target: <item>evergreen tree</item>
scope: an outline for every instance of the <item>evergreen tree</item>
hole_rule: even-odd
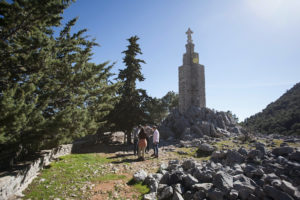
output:
[[[53,27],[60,27],[61,15],[69,5],[71,1],[57,0],[15,0],[11,4],[0,0],[0,48],[0,152],[20,153],[19,156],[35,152],[41,149],[55,147],[60,144],[70,142],[75,138],[94,133],[105,124],[105,118],[115,103],[118,84],[113,84],[108,80],[111,76],[110,70],[112,66],[106,62],[98,65],[89,62],[92,54],[90,49],[97,44],[92,40],[88,40],[84,34],[87,30],[81,30],[74,34],[70,33],[71,27],[76,23],[76,19],[70,20],[60,32],[59,36],[55,37]]]
[[[179,101],[179,95],[173,91],[169,91],[166,95],[161,98],[163,99],[161,99],[164,106],[167,110],[167,114],[169,114],[172,110],[173,109],[178,107]]]
[[[159,124],[162,120],[166,118],[167,116],[171,111],[173,109],[177,107],[178,107],[178,94],[172,91],[169,91],[166,95],[161,98],[154,98],[148,97],[145,102],[145,106],[146,114],[148,115],[148,119],[150,123],[155,124]]]
[[[136,89],[136,81],[144,81],[144,78],[141,72],[141,63],[145,63],[145,61],[135,57],[139,54],[142,54],[141,50],[137,41],[139,39],[136,35],[128,39],[129,43],[131,43],[127,46],[127,50],[123,51],[125,55],[123,61],[126,66],[126,68],[119,71],[118,79],[122,81],[123,85],[119,89],[120,101],[116,105],[114,109],[111,113],[109,117],[110,121],[114,124],[113,130],[118,130],[124,131],[127,139],[127,143],[131,143],[131,132],[134,126],[143,123],[147,122],[147,116],[145,110],[143,102],[145,102],[148,97],[145,91],[141,89]]]
[[[158,124],[168,115],[168,111],[166,106],[164,104],[162,100],[163,99],[148,97],[147,101],[145,102],[145,106],[146,114],[148,115],[148,119],[149,123],[154,124]]]

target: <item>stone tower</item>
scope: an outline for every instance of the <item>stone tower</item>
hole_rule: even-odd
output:
[[[205,86],[205,82],[204,65],[199,64],[199,54],[194,52],[194,45],[191,36],[192,32],[189,28],[186,33],[188,38],[186,46],[186,52],[183,56],[183,65],[179,67],[179,109],[180,113],[184,113],[190,106],[206,107]]]

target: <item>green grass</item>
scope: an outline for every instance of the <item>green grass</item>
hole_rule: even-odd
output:
[[[300,148],[300,143],[292,143],[288,142],[287,144],[291,147],[298,148]]]
[[[58,161],[54,162],[46,169],[42,170],[41,174],[31,183],[24,193],[25,195],[25,199],[50,199],[59,198],[63,199],[68,198],[85,199],[88,195],[90,189],[84,189],[85,185],[89,186],[92,182],[99,181],[107,180],[124,178],[123,176],[110,174],[104,175],[100,174],[103,170],[103,165],[112,161],[104,157],[100,157],[99,155],[95,154],[73,154],[61,157]]]
[[[150,190],[147,186],[142,184],[143,183],[137,183],[132,186],[137,190],[135,191],[137,191],[143,195],[149,193],[150,191]]]
[[[176,155],[182,158],[191,157],[195,157],[196,155],[197,148],[193,148],[181,147],[183,148],[178,148],[178,150],[174,152]],[[181,154],[177,152],[180,151],[188,153],[186,154]]]
[[[148,186],[143,184],[142,182],[135,182],[133,178],[131,179],[126,183],[130,186],[134,188],[133,189],[139,193],[140,193],[140,196],[138,197],[134,196],[136,197],[133,199],[137,199],[142,200],[145,193],[146,194],[150,192],[150,188],[148,188]]]
[[[237,147],[236,146],[235,142],[234,144],[232,140],[221,140],[223,141],[219,141],[215,143],[214,142],[214,146],[219,150],[225,149]]]
[[[279,139],[273,139],[272,143],[273,141],[275,143],[275,147],[280,147],[280,144],[283,143],[283,140]]]
[[[243,147],[247,149],[250,149],[251,147],[249,142],[247,141],[243,143],[242,144],[239,140],[238,143],[234,143],[232,140],[223,140],[221,141],[216,142],[212,145],[215,146],[217,149],[218,150],[235,149],[237,150],[238,149],[241,147]]]
[[[96,177],[95,181],[104,181],[115,180],[126,179],[126,176],[124,175],[108,174],[105,175],[97,178]]]
[[[133,198],[136,199],[142,200],[145,193],[146,194],[150,192],[150,190],[147,185],[145,185],[141,182],[136,183],[138,182],[136,182],[132,179],[131,179],[126,183],[130,186],[134,188],[133,189],[139,193],[140,193],[140,196],[138,197],[135,196],[135,194]]]

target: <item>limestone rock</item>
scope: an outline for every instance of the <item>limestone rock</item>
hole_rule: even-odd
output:
[[[160,200],[164,200],[170,198],[173,194],[173,188],[170,186],[166,187],[165,187],[159,195],[158,198]]]
[[[172,200],[184,200],[184,199],[181,194],[175,191],[173,195]]]
[[[183,187],[179,182],[177,185],[176,183],[173,187],[174,191],[179,192],[177,193],[183,194],[185,191]]]
[[[146,179],[147,175],[147,172],[142,169],[143,170],[140,170],[133,175],[133,177],[134,181],[138,182],[142,182]]]
[[[228,196],[229,200],[236,200],[238,197],[238,191],[233,189],[232,189],[229,194]]]
[[[213,146],[206,143],[202,144],[200,144],[199,148],[198,146],[197,154],[199,157],[206,156],[208,156],[212,154],[215,149]]]
[[[183,169],[186,170],[190,169],[195,167],[195,163],[194,160],[188,159],[189,160],[185,160],[182,164]]]
[[[293,153],[294,149],[292,147],[288,147],[288,146],[286,147],[281,147],[273,149],[272,153],[277,156],[285,156],[291,153]]]
[[[206,169],[208,170],[202,170],[198,168],[197,168],[193,174],[194,178],[195,177],[200,181],[198,182],[204,183],[208,183],[212,182],[213,178],[213,173],[215,172],[211,172],[213,171]]]
[[[215,189],[209,191],[208,194],[208,198],[211,200],[223,200],[224,194],[222,191],[217,188],[213,188]]]
[[[291,153],[289,157],[290,160],[292,160],[300,162],[300,151],[296,151],[292,153]]]
[[[181,182],[182,182],[183,176],[184,175],[183,172],[179,171],[175,171],[175,172],[171,174],[169,181],[169,185],[173,185],[178,183]]]
[[[233,119],[229,113],[223,112],[216,112],[205,107],[201,108],[193,106],[187,110],[183,113],[179,113],[178,109],[174,109],[166,119],[164,120],[159,128],[162,138],[166,138],[171,137],[187,139],[188,138],[194,138],[206,136],[217,137],[224,136],[239,135],[243,132],[241,127],[237,125],[237,122]],[[187,138],[186,135],[191,135]]]
[[[183,180],[184,186],[188,188],[197,183],[198,183],[198,180],[194,177],[191,175],[189,174],[185,176],[184,175]]]
[[[225,159],[227,154],[227,151],[214,151],[211,156],[212,161],[213,160],[218,160],[216,161],[220,160]]]
[[[297,190],[290,182],[283,180],[281,185],[280,186],[281,189],[285,192],[293,196],[295,195],[295,193]]]
[[[146,200],[156,200],[157,199],[156,196],[157,194],[154,192],[147,194],[144,195],[143,199]]]
[[[207,194],[203,191],[196,191],[193,196],[193,199],[199,199],[200,200],[205,199],[206,195]]]
[[[57,148],[56,148],[49,150],[43,150],[41,153],[41,157],[38,158],[24,167],[24,168],[18,170],[1,177],[0,178],[0,199],[8,199],[12,197],[14,195],[21,195],[22,191],[26,188],[44,167],[48,165],[54,160],[59,157],[65,155],[70,154],[74,148],[73,144],[67,144],[65,145],[61,145]]]
[[[226,162],[230,165],[232,165],[236,163],[239,163],[237,164],[243,163],[245,159],[241,154],[236,151],[232,150],[228,150],[226,158]]]
[[[214,176],[213,181],[214,186],[221,190],[221,191],[228,192],[230,191],[233,186],[233,177],[230,175],[222,171],[220,171]]]
[[[196,190],[198,190],[202,191],[207,192],[212,188],[213,184],[211,183],[196,183],[198,184],[194,184],[192,188]]]
[[[270,186],[268,186],[268,185],[264,187],[264,190],[267,195],[271,197],[275,200],[294,200],[291,196],[286,193],[276,189],[274,187]]]

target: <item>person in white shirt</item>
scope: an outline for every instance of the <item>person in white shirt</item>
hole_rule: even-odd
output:
[[[159,136],[159,131],[158,131],[156,126],[153,126],[153,132],[154,130],[153,137],[153,142],[154,154],[151,156],[156,156],[154,157],[158,158],[158,148],[159,140],[160,134]]]

